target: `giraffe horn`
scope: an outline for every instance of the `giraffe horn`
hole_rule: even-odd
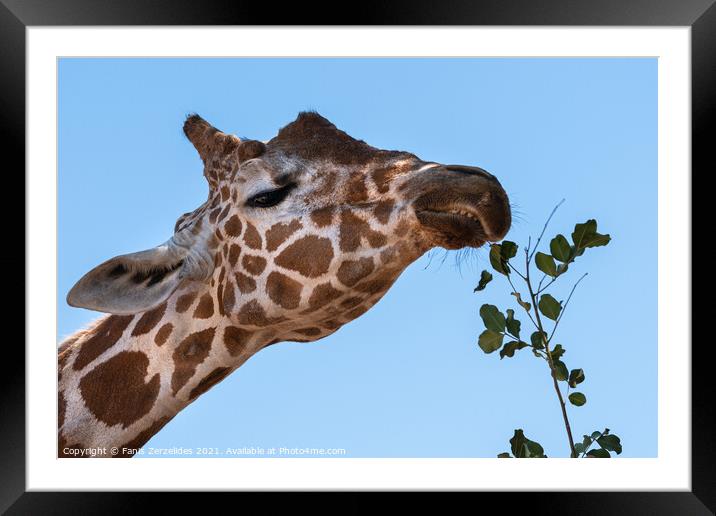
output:
[[[213,126],[197,114],[192,114],[187,117],[183,127],[184,133],[197,150],[201,158],[205,163],[212,153],[217,151],[224,152],[229,152],[234,149],[241,141],[238,137],[224,133]]]

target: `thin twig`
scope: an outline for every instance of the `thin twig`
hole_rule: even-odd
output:
[[[505,262],[508,266],[508,267],[520,277],[524,280],[526,281],[526,277],[518,270],[511,264],[507,261]],[[507,275],[507,276],[509,280],[509,275]]]
[[[565,312],[571,298],[575,290],[578,285],[589,273],[584,273],[574,285],[564,305],[561,310],[559,315],[552,330],[552,334],[547,341],[549,343],[554,336],[559,323]]]
[[[532,303],[535,308],[535,315],[538,325],[538,330],[543,340],[545,348],[545,352],[553,381],[553,385],[559,401],[564,423],[567,435],[570,452],[570,457],[577,457],[577,455],[571,430],[571,426],[569,420],[566,409],[566,405],[556,377],[556,371],[549,347],[549,342],[544,331],[539,312],[536,295],[533,290],[530,278],[530,270],[529,266],[530,258],[527,254],[526,260],[527,264],[526,275],[526,281]]]
[[[539,245],[549,223],[551,219],[557,210],[565,201],[564,197],[553,209],[546,221],[532,252],[529,258],[531,259],[534,255]]]

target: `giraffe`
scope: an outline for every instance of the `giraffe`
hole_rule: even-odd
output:
[[[423,161],[411,153],[378,149],[351,137],[316,112],[303,112],[267,142],[240,138],[220,131],[197,115],[188,116],[182,129],[201,157],[210,192],[201,207],[178,218],[171,238],[156,248],[111,258],[84,275],[67,294],[68,304],[108,314],[64,340],[58,347],[58,457],[77,457],[82,449],[97,448],[97,456],[130,457],[180,411],[266,346],[284,341],[312,342],[331,334],[375,305],[406,267],[434,246],[452,249],[475,247],[504,238],[512,222],[508,197],[496,178],[480,168]]]

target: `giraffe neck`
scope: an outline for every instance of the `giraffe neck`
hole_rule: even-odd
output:
[[[58,352],[59,370],[58,406],[59,456],[78,456],[84,449],[101,448],[98,456],[112,456],[112,447],[118,448],[118,456],[131,456],[181,410],[241,365],[252,355],[275,339],[275,333],[269,328],[265,329],[234,326],[228,318],[216,312],[213,289],[203,284],[189,286],[171,296],[168,301],[150,311],[130,316],[109,315],[99,320],[92,326],[71,336],[61,344]]]

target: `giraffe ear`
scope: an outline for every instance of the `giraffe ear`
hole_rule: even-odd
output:
[[[183,280],[204,277],[206,272],[202,270],[198,262],[190,257],[187,249],[167,244],[155,248],[135,253],[117,256],[99,265],[83,276],[73,287],[67,295],[68,305],[115,314],[132,314],[146,311],[165,301],[177,288]]]

